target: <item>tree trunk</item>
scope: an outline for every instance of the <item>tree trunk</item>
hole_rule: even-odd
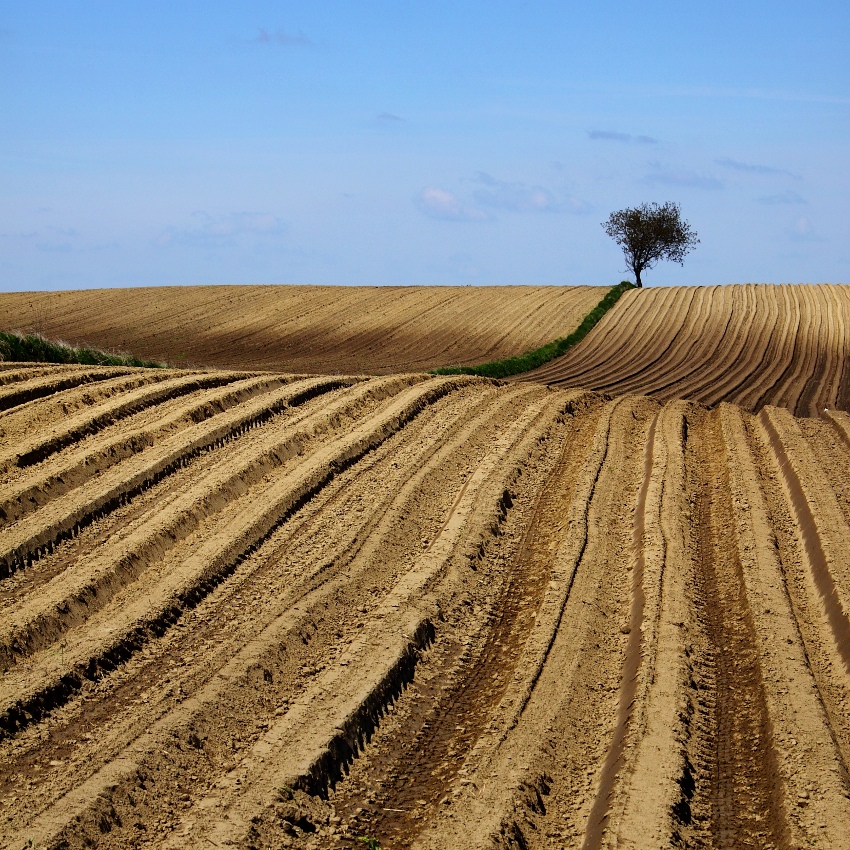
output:
[[[641,275],[641,271],[639,268],[635,268],[634,271],[636,279],[636,287],[641,288],[642,286]]]

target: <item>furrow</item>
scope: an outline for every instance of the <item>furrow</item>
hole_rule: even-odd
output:
[[[479,424],[467,423],[446,444],[435,443],[434,447],[439,450],[425,463],[417,462],[416,457],[419,450],[410,453],[418,441],[405,439],[400,442],[395,437],[399,450],[404,450],[409,459],[404,467],[414,473],[413,477],[397,496],[391,491],[387,493],[393,508],[385,514],[374,534],[378,536],[373,544],[368,542],[353,564],[331,581],[327,580],[327,569],[321,565],[310,568],[317,573],[322,573],[324,577],[321,584],[317,584],[306,596],[296,595],[290,598],[291,590],[282,589],[283,601],[276,607],[272,603],[275,596],[262,597],[271,612],[277,607],[280,612],[274,616],[264,629],[250,628],[248,622],[242,630],[248,640],[243,649],[228,655],[226,648],[218,655],[227,663],[226,667],[210,679],[208,684],[192,698],[184,701],[164,719],[161,724],[157,724],[127,752],[94,777],[80,793],[74,792],[71,796],[76,806],[84,808],[91,806],[92,801],[100,791],[91,792],[95,788],[115,788],[115,777],[126,774],[128,783],[139,782],[132,777],[138,769],[149,778],[145,782],[153,782],[153,775],[161,775],[161,781],[168,783],[173,781],[167,768],[168,763],[158,754],[163,745],[171,749],[177,741],[167,729],[175,729],[175,724],[183,729],[180,733],[180,740],[184,741],[193,729],[205,739],[209,736],[209,746],[225,732],[225,742],[227,729],[243,729],[237,717],[250,708],[246,704],[231,703],[233,697],[225,695],[228,688],[236,694],[243,693],[256,703],[262,715],[268,712],[274,722],[274,709],[281,706],[281,696],[277,696],[272,703],[255,685],[252,671],[260,670],[259,681],[265,689],[281,691],[285,694],[294,687],[290,682],[291,673],[279,670],[281,665],[290,670],[293,662],[297,671],[299,654],[309,653],[322,660],[321,667],[328,666],[328,650],[323,648],[328,640],[332,640],[334,629],[344,628],[349,635],[362,637],[364,627],[369,630],[378,621],[380,612],[387,608],[394,610],[392,604],[385,599],[386,589],[380,594],[377,609],[373,607],[370,588],[377,581],[377,589],[381,588],[380,574],[386,557],[391,557],[395,544],[391,544],[392,532],[395,526],[407,524],[406,514],[418,503],[412,499],[421,498],[423,483],[432,480],[435,487],[446,478],[434,478],[436,471],[447,465],[451,468],[453,459],[464,456],[472,427],[481,430],[480,438],[485,438],[481,445],[482,450],[486,448],[492,452],[493,442],[486,439],[488,433],[498,441],[499,423],[514,408],[518,416],[513,416],[513,427],[518,429],[517,418],[526,421],[525,409],[529,401],[523,402],[523,396],[527,399],[541,399],[540,391],[513,393],[514,401],[509,405],[510,398],[502,393],[491,397],[490,412],[485,404],[476,418]],[[412,558],[413,564],[423,558],[430,558],[442,544],[451,524],[442,519],[440,524],[443,529],[442,534],[436,527],[433,533],[437,535],[437,542],[423,556],[421,548],[414,552]],[[190,748],[190,753],[197,753],[200,760],[196,767],[187,766],[186,771],[208,772],[218,761],[216,757],[211,764],[202,751]],[[368,615],[360,616],[358,607],[352,607],[351,588],[363,588],[361,598],[368,603],[370,611]],[[111,796],[116,800],[115,805],[121,804],[122,817],[132,819],[132,802],[126,810],[124,792],[119,790]],[[297,586],[303,582],[305,589],[309,589],[314,580],[295,569],[291,574],[291,581]],[[221,714],[221,706],[232,705],[237,715],[235,726],[227,721],[227,713]],[[379,465],[363,484],[373,487],[381,481]],[[391,477],[396,474],[396,463],[392,460],[395,454],[389,453],[384,464],[390,464],[385,470]],[[58,816],[54,810],[53,814],[46,814],[38,820],[40,824],[56,824]],[[401,566],[408,561],[403,556],[393,570],[400,570],[393,581],[397,582],[401,578],[403,583],[405,573]],[[343,626],[338,618],[340,614],[332,614],[335,609],[345,614],[344,620],[356,619],[358,628],[354,629],[355,623]],[[303,529],[304,541],[318,541],[316,537],[311,535],[309,525]],[[294,539],[287,545],[293,553],[300,552],[302,546]],[[337,545],[341,554],[347,549],[349,544],[343,541],[349,537],[347,532]],[[326,502],[315,518],[318,523],[331,507]],[[389,547],[384,555],[374,547],[383,539]],[[331,525],[328,530],[338,537],[344,530],[340,525]],[[59,809],[68,813],[70,802],[67,798],[59,803]],[[140,804],[139,795],[145,796],[147,792],[133,790],[126,792],[132,794]],[[144,767],[158,759],[165,770],[158,768]],[[247,718],[249,727],[255,725],[256,710]],[[351,471],[345,474],[350,481],[342,492],[343,496],[352,485]],[[498,409],[500,419],[495,419],[482,430],[482,426],[494,416]],[[413,521],[413,527],[426,528],[421,519]],[[330,646],[331,658],[338,654],[341,648]],[[277,712],[278,717],[283,716],[288,700],[283,699],[283,708]],[[96,813],[91,826],[98,835]],[[161,805],[163,788],[154,798]],[[385,512],[379,501],[375,508],[379,514]],[[263,736],[263,726],[254,730],[257,736]],[[180,671],[179,675],[184,680],[188,679],[188,672]],[[181,755],[179,748],[174,754],[185,761],[186,754]],[[215,730],[215,723],[225,724],[221,731]],[[399,541],[409,545],[409,537],[402,537]],[[443,487],[437,487],[435,493],[445,494]],[[77,829],[72,834],[79,837],[84,833]],[[271,553],[265,557],[271,557],[273,564],[277,557]],[[553,402],[543,398],[550,408]],[[449,398],[450,404],[446,412],[454,409]],[[209,621],[205,615],[201,626]],[[257,741],[255,737],[247,742],[250,750],[251,740]],[[306,555],[305,563],[309,563],[310,556]],[[428,438],[438,438],[439,432]],[[484,456],[489,457],[488,451],[483,451]],[[348,562],[343,560],[340,569]],[[220,605],[225,605],[227,600],[222,600]],[[510,426],[510,418],[504,424]],[[535,403],[540,408],[541,400]],[[372,539],[367,532],[367,541]],[[491,402],[498,402],[495,408]],[[330,669],[336,665],[330,662]],[[155,741],[148,740],[155,735]],[[228,608],[233,611],[232,603]],[[305,640],[301,640],[301,635],[305,636]],[[360,481],[358,475],[354,480]],[[214,773],[210,781],[215,779]],[[314,644],[318,644],[314,651]],[[130,825],[129,821],[124,828]]]
[[[45,505],[23,521],[0,531],[0,577],[5,577],[34,562],[61,542],[76,535],[80,530],[183,467],[191,459],[213,448],[220,447],[268,421],[287,409],[324,393],[349,384],[358,379],[316,378],[284,387],[251,402],[212,416],[197,424],[178,432],[146,452],[133,454],[124,462],[111,467],[109,471],[76,488],[71,496]]]
[[[435,849],[453,841],[462,847],[543,847],[550,838],[572,846],[584,831],[594,798],[593,788],[605,757],[604,741],[616,727],[617,697],[604,683],[615,679],[625,656],[626,639],[620,628],[627,620],[628,594],[627,572],[618,563],[618,554],[629,542],[623,522],[610,523],[608,510],[617,504],[616,515],[628,514],[637,500],[641,458],[622,453],[626,444],[646,433],[654,406],[645,400],[624,400],[607,405],[597,419],[592,445],[571,474],[570,500],[551,563],[550,580],[512,680],[490,721],[463,765],[463,780],[413,845]],[[587,716],[586,705],[595,704],[593,717]]]
[[[485,449],[488,437],[510,418],[513,403],[484,382],[473,382],[442,399],[353,468],[342,474],[284,525],[181,623],[124,665],[88,697],[84,696],[53,716],[48,755],[37,729],[16,748],[8,741],[4,760],[11,793],[17,776],[33,775],[30,766],[48,760],[65,763],[70,757],[74,768],[56,767],[40,779],[18,803],[16,824],[46,809],[50,796],[74,789],[94,775],[111,777],[109,762],[135,759],[145,766],[147,793],[130,774],[123,780],[135,801],[125,811],[112,793],[125,825],[140,817],[149,824],[160,817],[174,790],[169,761],[161,756],[163,744],[172,750],[176,739],[170,735],[145,744],[156,729],[179,729],[191,722],[191,734],[181,731],[178,741],[199,736],[205,741],[193,764],[184,764],[185,773],[206,777],[222,757],[229,760],[235,737],[241,747],[258,735],[257,721],[288,701],[301,683],[305,663],[324,667],[329,653],[334,654],[340,626],[348,633],[356,633],[354,620],[368,621],[373,597],[408,557],[421,553],[418,533],[435,533],[440,503],[448,509],[452,483],[465,472],[454,465]],[[71,795],[84,810],[92,799],[111,793],[108,781],[95,792]],[[98,723],[97,742],[80,741],[80,724]],[[203,709],[187,716],[182,700],[196,694]],[[369,512],[358,522],[359,505],[369,504]],[[343,524],[330,519],[342,512],[351,519]],[[433,506],[421,497],[431,491],[437,499]],[[182,696],[175,709],[171,694]],[[353,588],[364,605],[352,599]]]
[[[46,433],[40,432],[15,444],[12,452],[0,457],[0,471],[13,467],[24,468],[41,462],[51,455],[96,432],[106,426],[153,406],[201,389],[216,388],[233,382],[243,377],[237,373],[204,375],[191,374],[157,382],[151,387],[148,382],[137,379],[131,383],[124,379],[127,391],[117,397],[89,407],[79,414],[65,419],[62,424]]]
[[[428,405],[463,383],[458,380],[443,380],[412,387],[384,405],[379,414],[320,448],[280,480],[273,480],[262,497],[253,499],[252,509],[233,517],[219,532],[218,536],[201,543],[196,550],[164,574],[148,596],[122,605],[119,611],[111,612],[108,619],[93,617],[84,632],[69,638],[68,652],[58,659],[34,655],[35,668],[21,661],[5,678],[1,690],[4,706],[0,727],[5,734],[12,734],[68,700],[83,684],[112,669],[174,623],[184,611],[193,609],[296,511],[318,493],[331,480],[412,420]]]
[[[749,539],[735,534],[737,514],[744,506],[734,503],[721,414],[713,411],[695,423],[690,436],[689,487],[698,526],[695,542],[695,613],[706,638],[696,654],[688,750],[692,773],[691,822],[682,822],[681,833],[696,845],[720,848],[758,847],[787,847],[789,829],[783,801],[784,790],[779,770],[754,612],[750,606],[743,571],[752,568],[752,562],[742,559],[741,552],[748,552]]]
[[[778,802],[791,846],[841,846],[850,814],[846,767],[811,664],[810,645],[804,640],[793,587],[793,579],[773,533],[784,534],[772,514],[776,509],[769,481],[757,471],[764,461],[758,459],[762,452],[758,442],[751,441],[741,412],[729,405],[720,405],[719,413],[729,477],[734,538],[740,563],[743,588],[754,631],[753,644],[762,679],[772,747],[775,755]]]
[[[142,410],[125,422],[118,422],[115,427],[93,434],[89,440],[82,440],[46,463],[33,468],[15,469],[6,475],[0,493],[0,510],[10,525],[38,509],[51,500],[61,496],[126,459],[160,443],[171,434],[201,422],[266,392],[290,382],[275,376],[259,376],[209,389],[199,388],[187,398],[179,395],[148,410]]]
[[[385,597],[372,622],[346,647],[339,664],[320,676],[317,681],[269,730],[238,765],[223,777],[211,794],[196,804],[197,810],[207,812],[203,822],[189,813],[176,840],[182,846],[201,846],[207,843],[238,842],[247,838],[254,817],[275,802],[281,786],[323,794],[353,755],[399,687],[398,672],[411,669],[415,652],[429,640],[440,610],[440,593],[435,585],[448,568],[457,548],[467,543],[470,524],[475,522],[481,499],[487,507],[485,515],[499,512],[505,485],[492,486],[508,453],[527,436],[527,431],[547,408],[552,413],[553,399],[546,397],[530,405],[502,434],[464,484],[437,537]]]
[[[602,777],[582,846],[597,847],[604,843],[619,847],[648,848],[674,845],[683,826],[690,821],[689,803],[693,790],[692,768],[687,755],[690,661],[693,604],[689,591],[694,577],[685,476],[686,403],[679,402],[666,405],[653,421],[649,433],[643,483],[638,502],[634,534],[635,558],[629,640],[622,680],[617,733],[622,729],[626,739],[620,743],[615,732]]]
[[[10,448],[19,441],[31,438],[36,431],[41,431],[64,422],[68,417],[135,388],[147,386],[178,377],[182,374],[201,374],[181,372],[174,370],[144,369],[108,380],[81,385],[42,399],[23,404],[11,411],[0,414],[0,436],[9,441]]]
[[[534,626],[550,576],[550,550],[564,521],[560,509],[565,487],[570,488],[575,466],[593,435],[593,429],[576,423],[600,401],[589,394],[570,393],[562,416],[543,432],[516,480],[511,484],[494,535],[476,558],[475,606],[469,609],[463,593],[445,597],[437,640],[427,654],[423,671],[393,709],[393,721],[383,725],[346,780],[336,788],[331,800],[335,814],[344,821],[349,832],[372,835],[389,847],[409,846],[427,821],[450,799],[458,782],[469,782],[465,760],[492,717],[515,674],[530,630]]]
[[[116,369],[104,367],[100,370],[76,367],[67,367],[63,369],[59,369],[46,376],[39,376],[11,385],[8,389],[0,390],[0,411],[10,411],[21,405],[83,384],[107,380],[114,377],[130,374],[131,369]]]
[[[850,531],[832,492],[822,486],[823,477],[794,420],[786,411],[768,407],[763,410],[758,420],[774,458],[776,471],[780,476],[794,517],[813,600],[818,596],[822,614],[828,623],[834,647],[845,675],[850,675],[850,574],[850,568],[842,554],[850,550]]]

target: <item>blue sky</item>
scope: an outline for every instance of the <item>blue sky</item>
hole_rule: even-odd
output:
[[[612,210],[648,201],[676,201],[702,241],[683,266],[663,264],[645,275],[647,285],[850,281],[850,59],[850,4],[843,2],[584,3],[441,0],[241,2],[3,0],[0,14],[0,290],[218,283],[411,284],[613,284],[625,276],[622,255],[599,225]]]

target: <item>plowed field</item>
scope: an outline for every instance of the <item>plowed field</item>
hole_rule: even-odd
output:
[[[801,416],[815,416],[825,408],[850,409],[850,285],[743,285],[704,287],[678,287],[635,290],[626,293],[582,342],[564,356],[518,378],[561,386],[581,386],[616,395],[636,393],[666,400],[685,397],[711,406],[726,400],[756,412],[766,405],[782,406]]]
[[[608,290],[603,287],[344,287],[315,286],[199,286],[0,294],[0,330],[38,331],[51,339],[129,352],[138,357],[182,365],[261,369],[281,372],[367,374],[421,371],[450,364],[467,365],[512,356],[571,333]]]
[[[371,378],[4,365],[0,375],[0,846],[4,848],[355,848],[374,838],[383,848],[847,847],[850,816],[850,415],[836,411],[805,421],[768,405],[756,415],[722,402],[712,410],[696,404],[481,380],[403,375]]]

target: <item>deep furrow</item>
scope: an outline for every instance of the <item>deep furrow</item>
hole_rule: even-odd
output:
[[[550,577],[549,554],[561,522],[557,509],[570,485],[569,475],[593,433],[589,428],[573,430],[572,417],[586,415],[592,396],[569,401],[567,422],[550,427],[539,442],[546,453],[544,463],[527,463],[523,477],[532,476],[535,490],[522,493],[533,482],[519,481],[510,487],[510,501],[504,505],[503,529],[478,557],[478,584],[493,585],[490,603],[472,612],[446,613],[446,620],[458,619],[452,634],[441,634],[428,656],[426,669],[394,710],[404,716],[363,754],[368,766],[354,766],[348,779],[337,788],[332,800],[334,809],[352,831],[372,835],[392,847],[410,846],[419,831],[465,771],[464,759],[486,727],[513,677],[529,630],[533,627]],[[370,787],[379,786],[376,799],[361,789],[364,771],[368,770]],[[567,425],[569,435],[558,435]]]
[[[131,457],[123,463],[74,490],[73,497],[61,500],[57,503],[49,502],[24,521],[0,532],[0,578],[32,564],[63,541],[73,537],[83,528],[106,515],[160,481],[178,471],[193,458],[213,448],[220,448],[290,408],[336,388],[349,385],[358,379],[316,378],[299,384],[286,386],[271,395],[225,411],[180,432],[150,450]]]
[[[243,377],[237,373],[223,374],[214,373],[207,375],[189,375],[158,381],[152,386],[146,381],[139,386],[130,385],[125,392],[98,405],[91,406],[78,415],[65,419],[60,427],[56,427],[47,434],[40,432],[13,445],[13,452],[0,457],[0,468],[18,467],[24,468],[41,462],[53,454],[95,433],[105,427],[148,408],[193,392],[200,389],[213,388],[231,383]]]
[[[243,672],[247,680],[238,687],[256,699],[268,699],[253,688],[254,677],[247,674],[259,664],[264,671],[259,680],[267,687],[285,688],[275,704],[287,696],[286,687],[299,652],[322,653],[322,645],[332,634],[320,640],[309,612],[322,609],[326,620],[328,600],[347,612],[353,611],[349,589],[358,574],[364,600],[369,600],[369,586],[381,576],[375,565],[387,561],[373,550],[380,541],[391,540],[394,529],[414,522],[405,506],[415,507],[426,482],[468,450],[473,428],[482,428],[505,407],[506,397],[479,394],[484,385],[478,383],[478,395],[469,396],[472,386],[434,405],[436,420],[430,408],[424,413],[426,442],[419,448],[417,419],[407,428],[413,428],[413,441],[400,432],[374,453],[378,460],[365,460],[328,489],[337,491],[336,496],[321,494],[271,538],[266,546],[240,565],[232,581],[220,587],[195,611],[188,630],[177,630],[156,643],[163,649],[128,663],[139,670],[123,685],[119,677],[115,691],[102,693],[104,727],[93,763],[111,746],[106,742],[118,733],[108,729],[116,718],[113,712],[127,699],[126,734],[139,727],[134,704],[142,690],[159,682],[161,677],[172,682],[184,698],[198,690],[199,673],[204,684],[222,664],[243,655],[242,648],[251,649]],[[405,486],[380,491],[377,499],[366,498],[375,514],[365,526],[350,528],[327,523],[327,514],[334,515],[336,499],[358,504],[357,489],[365,488],[364,495],[394,477]],[[480,413],[465,425],[458,417],[465,398],[479,398]],[[245,624],[233,620],[246,596],[255,599]],[[215,623],[227,623],[228,640],[222,643]],[[191,658],[197,662],[188,668],[173,664],[175,658]],[[142,706],[147,716],[154,712],[158,702],[146,699]],[[74,746],[74,714],[68,719],[70,744]],[[298,604],[294,626],[285,613]],[[170,710],[171,702],[162,690],[162,710]],[[93,708],[90,704],[81,716],[91,722]],[[456,435],[442,444],[446,426]],[[68,758],[57,740],[57,758]],[[274,587],[262,581],[263,572],[273,580]],[[235,686],[243,674],[225,679]],[[299,639],[301,634],[310,635],[309,647]],[[84,756],[78,769],[82,771],[90,762]],[[212,702],[221,703],[221,694],[209,697]],[[291,642],[279,629],[287,633],[295,629]],[[406,458],[400,469],[396,462],[400,455]],[[419,518],[420,531],[429,526]],[[318,546],[327,539],[332,548]],[[211,732],[210,747],[218,735]],[[241,729],[239,719],[230,722]],[[26,772],[25,762],[17,769]]]
[[[705,601],[701,609],[708,640],[708,660],[711,667],[711,692],[696,708],[697,722],[702,724],[702,733],[693,752],[697,781],[696,812],[704,842],[715,848],[765,847],[788,847],[788,828],[782,802],[783,792],[773,740],[773,729],[764,690],[758,647],[758,638],[743,578],[743,568],[734,536],[729,533],[735,524],[720,416],[714,412],[704,417],[694,436],[694,452],[691,456],[692,487],[695,496],[699,533],[697,544],[697,578]]]
[[[67,370],[57,370],[46,376],[40,376],[14,384],[4,390],[0,390],[0,411],[10,411],[19,406],[86,383],[104,381],[114,377],[129,374],[132,370],[103,367],[102,372],[84,367],[67,367]]]
[[[124,606],[106,622],[76,638],[61,659],[34,658],[43,665],[36,676],[23,661],[7,674],[0,690],[2,697],[0,732],[7,735],[13,734],[57,706],[63,704],[87,682],[110,671],[168,628],[185,612],[193,609],[292,515],[318,493],[327,483],[417,416],[424,408],[459,385],[458,380],[443,380],[412,388],[386,406],[382,413],[316,452],[280,482],[275,482],[258,511],[236,517],[218,539],[209,540],[157,585],[153,596]]]
[[[298,622],[306,622],[305,625],[311,622],[310,609],[318,603],[312,602],[307,604],[306,610],[303,603],[299,603],[292,611],[292,615],[287,615],[281,614],[276,622],[271,625],[272,632],[276,629],[287,628],[291,631]],[[275,645],[281,638],[275,637],[271,633],[268,637],[265,632],[258,639],[259,643],[262,644],[271,642],[270,646],[261,652],[256,646],[252,648],[250,646],[246,647],[246,651],[250,651],[247,657],[257,659],[252,663],[264,663],[258,660],[262,657],[262,652],[268,652],[270,647]],[[225,675],[224,680],[220,677],[218,678],[219,684],[214,686],[220,688],[222,681],[232,681],[235,673]],[[452,452],[444,452],[440,452],[444,459],[439,463],[444,463],[451,460],[452,456]],[[245,669],[245,660],[243,659],[235,669]],[[416,487],[409,490],[407,498],[417,492]],[[213,697],[212,692],[208,699],[220,699],[220,697]],[[341,590],[349,583],[345,581],[339,590]],[[342,604],[345,597],[344,594],[340,599],[339,604]],[[521,422],[520,425],[514,425],[515,430],[521,426]],[[275,674],[275,681],[277,681],[277,674]],[[298,641],[299,647],[302,642]],[[348,578],[343,575],[343,579]],[[252,641],[252,643],[257,643],[257,641]],[[297,633],[293,637],[297,637]],[[273,666],[278,662],[274,662]],[[389,526],[392,527],[392,522]],[[366,564],[370,563],[367,560]],[[287,621],[290,624],[287,626]],[[321,605],[319,607],[321,611]],[[309,624],[307,627],[310,628]]]
[[[119,421],[69,447],[48,463],[29,468],[15,469],[6,475],[0,490],[0,510],[9,525],[37,510],[45,504],[84,484],[125,460],[163,442],[168,436],[200,423],[289,382],[273,376],[251,378],[210,388],[196,387],[187,399],[181,393],[150,409],[140,411],[125,421]]]
[[[283,786],[321,794],[357,750],[363,738],[383,711],[383,700],[394,698],[398,667],[415,647],[420,634],[427,635],[439,619],[439,611],[458,580],[446,571],[458,548],[469,551],[488,525],[487,515],[499,514],[505,490],[504,478],[511,474],[500,468],[506,455],[527,440],[527,432],[547,409],[552,416],[553,399],[547,397],[529,406],[496,441],[464,485],[438,536],[390,591],[360,637],[349,643],[339,664],[320,676],[315,685],[278,720],[232,771],[196,807],[213,815],[202,823],[190,813],[178,840],[181,845],[201,846],[211,839],[215,843],[246,840],[254,817],[275,802],[277,789]],[[321,698],[319,694],[333,694],[329,705]],[[273,749],[279,755],[268,762],[266,755]],[[481,499],[487,510],[475,509]],[[470,535],[470,525],[481,530]],[[441,580],[449,586],[439,590]]]

